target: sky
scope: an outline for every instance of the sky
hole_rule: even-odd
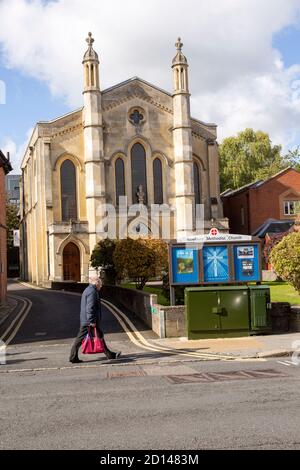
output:
[[[218,125],[218,142],[248,127],[269,132],[273,144],[282,144],[284,153],[300,144],[300,0],[158,0],[47,0],[0,0],[0,149],[4,152],[10,151],[15,174],[19,172],[20,163],[36,121],[50,120],[82,106],[82,58],[87,46],[85,41],[88,31],[92,31],[95,39],[94,47],[100,57],[100,87],[104,89],[134,76],[138,76],[172,93],[172,80],[171,61],[175,54],[175,43],[178,36],[182,38],[184,52],[189,62],[192,117]]]

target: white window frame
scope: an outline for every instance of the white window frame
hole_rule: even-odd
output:
[[[294,200],[287,200],[289,201],[284,201],[284,215],[289,216],[295,216],[299,212],[300,206],[300,201]],[[293,205],[293,210],[292,208]]]

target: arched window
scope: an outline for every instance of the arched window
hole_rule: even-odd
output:
[[[147,187],[146,164],[146,155],[144,147],[139,143],[133,145],[131,152],[131,162],[132,184],[132,197],[133,203],[138,203],[142,202],[147,205]]]
[[[119,197],[125,195],[125,184],[124,163],[122,159],[122,158],[117,158],[116,162],[115,163],[115,176],[116,196],[116,203],[118,206],[119,202]]]
[[[194,182],[195,203],[196,204],[201,204],[201,195],[200,176],[200,172],[198,162],[197,164],[194,160],[193,164]]]
[[[77,208],[76,185],[76,170],[74,164],[69,160],[65,160],[61,167],[61,198],[62,220],[67,221],[71,219],[77,220]]]
[[[162,164],[160,159],[159,158],[155,158],[153,162],[153,171],[154,191],[154,203],[157,204],[163,204],[163,191],[162,170]]]

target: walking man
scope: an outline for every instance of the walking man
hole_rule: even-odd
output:
[[[104,352],[108,360],[109,359],[116,359],[120,356],[121,352],[114,352],[110,351],[105,342],[103,333],[100,328],[101,313],[100,290],[102,286],[102,280],[98,277],[91,277],[89,285],[83,292],[81,300],[80,319],[80,328],[71,350],[69,362],[76,363],[84,362],[78,358],[79,349],[88,332],[89,327],[97,327],[98,336],[102,339],[104,346]]]

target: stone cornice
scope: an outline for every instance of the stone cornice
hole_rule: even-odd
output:
[[[82,121],[75,123],[72,125],[65,126],[57,128],[46,127],[41,129],[40,132],[40,136],[44,138],[47,137],[51,139],[55,139],[55,138],[68,135],[73,133],[79,130],[83,130],[83,125]]]
[[[112,99],[111,103],[105,103],[106,100],[103,100],[103,111],[109,111],[129,101],[137,98],[142,100],[172,115],[174,110],[164,105],[160,102],[154,99],[144,91],[142,87],[138,86],[132,86],[128,91],[128,95],[121,98]]]

